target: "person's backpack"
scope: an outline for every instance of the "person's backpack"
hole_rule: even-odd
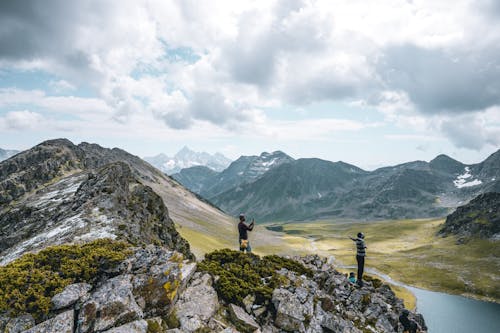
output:
[[[240,248],[242,249],[246,249],[248,246],[248,240],[246,240],[242,239],[240,243]]]

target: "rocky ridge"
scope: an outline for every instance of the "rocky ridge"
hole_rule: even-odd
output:
[[[64,138],[44,142],[7,160],[0,162],[0,255],[2,264],[10,261],[25,252],[39,249],[51,245],[104,237],[123,239],[132,242],[158,242],[171,246],[188,255],[186,243],[173,241],[179,239],[173,229],[173,220],[181,225],[195,225],[196,221],[217,221],[223,227],[233,226],[232,219],[167,176],[137,157],[117,148],[107,149],[95,144],[83,143],[76,145]]]
[[[465,205],[459,207],[451,214],[447,216],[445,223],[437,235],[444,236],[452,234],[458,236],[458,242],[462,243],[465,242],[473,237],[477,237],[496,241],[500,240],[500,193],[496,192],[489,192],[478,196]]]
[[[350,283],[345,275],[336,271],[330,262],[317,256],[300,257],[294,258],[313,272],[312,276],[300,275],[292,270],[282,268],[277,272],[282,282],[272,291],[271,300],[263,304],[250,293],[240,305],[226,302],[214,287],[219,277],[202,271],[196,271],[196,263],[183,259],[179,253],[157,246],[149,245],[142,248],[134,248],[131,255],[115,269],[93,285],[85,284],[72,284],[53,297],[51,311],[44,321],[38,322],[29,314],[13,318],[0,316],[0,331],[9,333],[26,332],[63,333],[122,332],[142,333],[159,332],[352,332],[403,332],[397,318],[404,307],[401,299],[396,298],[390,287],[377,280],[367,281],[364,287],[360,288]],[[425,327],[425,323],[421,315],[412,312],[411,317]]]

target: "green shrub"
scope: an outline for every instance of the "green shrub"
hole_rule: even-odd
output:
[[[38,320],[43,319],[49,312],[51,305],[51,298],[72,283],[85,282],[93,284],[104,271],[115,267],[131,253],[128,249],[129,245],[123,242],[118,242],[107,239],[101,239],[82,245],[64,245],[49,247],[35,254],[30,253],[0,268],[0,313],[9,311],[9,315],[15,316],[24,313],[30,313]]]
[[[198,269],[220,277],[215,284],[215,288],[219,296],[227,302],[243,305],[242,301],[247,295],[252,294],[256,297],[256,304],[262,304],[271,299],[272,293],[275,288],[286,283],[286,279],[275,272],[283,267],[299,274],[304,274],[312,276],[312,271],[295,261],[274,255],[268,256],[261,258],[254,254],[246,254],[238,251],[234,251],[227,249],[223,249],[212,252],[206,255],[204,260],[198,265]]]

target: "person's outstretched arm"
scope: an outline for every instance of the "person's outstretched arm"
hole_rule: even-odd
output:
[[[248,230],[252,231],[254,227],[255,223],[254,219],[252,219],[252,221],[248,227]]]

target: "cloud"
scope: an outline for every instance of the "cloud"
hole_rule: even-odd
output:
[[[390,89],[405,91],[420,112],[432,114],[446,112],[456,112],[460,113],[481,110],[500,104],[500,47],[493,47],[480,53],[476,51],[460,50],[426,49],[411,45],[390,46],[385,50],[383,59],[379,62],[378,70],[383,77],[384,81]]]
[[[25,130],[34,129],[40,126],[44,122],[44,118],[41,114],[33,112],[26,110],[21,111],[13,111],[9,112],[4,116],[0,118],[0,127],[1,127],[7,130]]]
[[[280,133],[281,127],[272,128],[265,110],[275,107],[303,108],[307,116],[308,106],[324,101],[364,108],[374,108],[383,114],[388,122],[404,128],[435,136],[445,133],[455,145],[476,149],[482,145],[498,142],[491,132],[495,125],[483,121],[500,102],[500,26],[498,1],[482,0],[478,2],[462,1],[382,1],[375,3],[348,0],[328,1],[218,1],[207,3],[196,1],[77,1],[50,0],[24,2],[0,1],[0,68],[45,71],[57,78],[50,83],[52,91],[66,96],[50,96],[46,91],[0,91],[0,105],[9,105],[10,110],[31,109],[27,104],[57,112],[76,115],[88,119],[112,119],[123,126],[137,118],[151,116],[173,129],[189,129],[202,123],[236,131],[245,127]],[[482,135],[467,142],[464,124],[467,115]],[[71,97],[83,85],[91,87],[96,95],[92,98]],[[280,120],[286,122],[289,117],[283,114]],[[340,116],[332,109],[331,118]]]
[[[497,107],[476,115],[465,115],[458,117],[452,117],[445,119],[441,122],[441,129],[446,134],[456,147],[474,150],[479,150],[487,145],[500,146],[500,108]]]

